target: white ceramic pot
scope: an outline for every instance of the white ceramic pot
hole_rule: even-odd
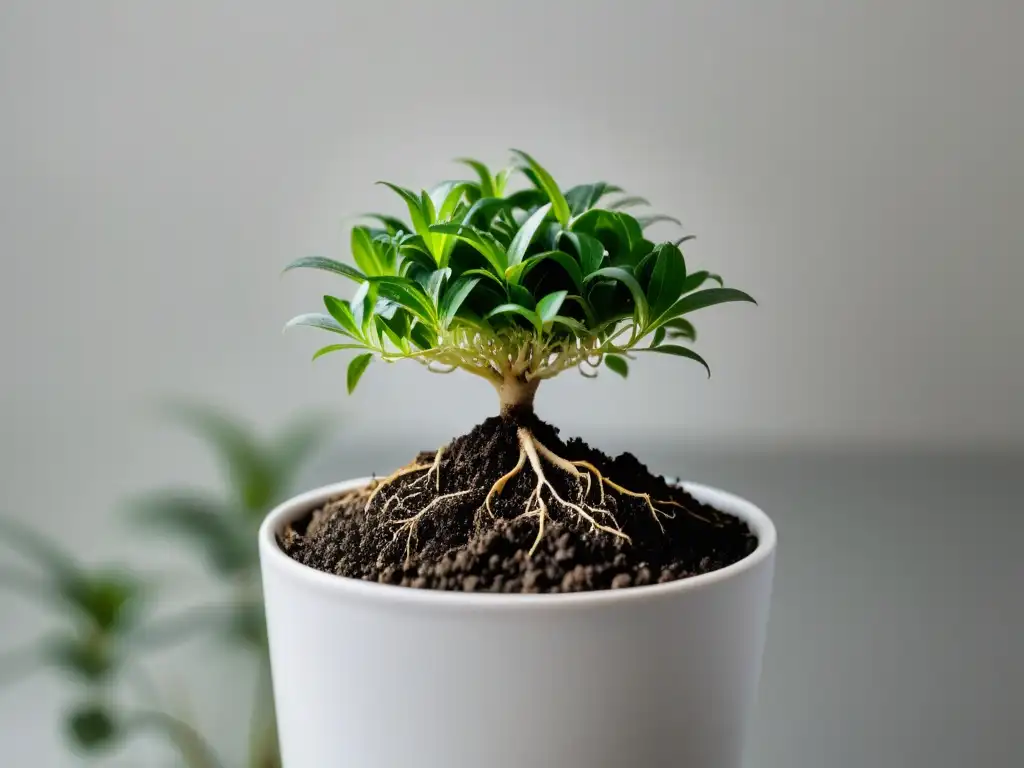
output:
[[[274,536],[287,524],[341,492],[367,483],[362,479],[330,486],[298,496],[270,513],[259,534],[275,698],[284,768],[738,768],[755,698],[770,602],[776,535],[771,519],[748,501],[708,487],[685,484],[694,496],[748,522],[760,543],[744,560],[712,573],[661,585],[562,595],[464,594],[382,585],[327,574],[297,563],[281,551]]]

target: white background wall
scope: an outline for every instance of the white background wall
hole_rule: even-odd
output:
[[[148,410],[157,396],[184,392],[206,396],[268,424],[309,405],[326,405],[343,413],[353,445],[379,431],[418,450],[449,438],[495,410],[494,394],[474,379],[430,376],[416,368],[371,369],[354,401],[343,396],[343,357],[308,364],[317,334],[279,335],[282,323],[336,286],[326,275],[278,275],[287,260],[311,253],[345,256],[345,217],[369,209],[399,209],[377,178],[423,186],[458,172],[448,159],[465,153],[501,163],[512,145],[530,150],[565,183],[606,178],[648,197],[699,236],[688,257],[759,297],[762,306],[712,309],[701,315],[699,346],[716,373],[709,383],[696,366],[670,359],[644,360],[628,384],[609,375],[590,383],[568,377],[545,386],[537,405],[568,433],[649,435],[701,445],[998,445],[1024,442],[1024,327],[1016,306],[1024,278],[1023,7],[1012,0],[870,0],[862,2],[514,2],[151,2],[6,0],[0,11],[0,508],[53,520],[97,554],[121,549],[94,525],[127,491],[180,478],[206,479],[212,471],[190,443],[160,427]]]

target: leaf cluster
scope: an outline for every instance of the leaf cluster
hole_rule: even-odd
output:
[[[694,311],[725,302],[754,301],[747,293],[723,286],[721,278],[704,270],[689,270],[682,248],[690,237],[658,243],[646,236],[647,228],[660,221],[679,222],[665,215],[634,215],[626,210],[648,202],[604,181],[561,189],[549,172],[525,152],[515,150],[515,164],[496,173],[478,160],[463,159],[476,178],[446,181],[420,193],[382,181],[403,200],[409,218],[370,213],[372,223],[353,226],[350,236],[351,264],[320,256],[299,258],[285,269],[314,268],[347,278],[358,286],[350,300],[324,295],[325,312],[303,314],[289,321],[288,326],[311,326],[338,335],[339,341],[319,349],[313,358],[341,350],[357,351],[348,368],[348,388],[351,393],[372,360],[414,359],[441,373],[461,368],[498,384],[512,375],[527,381],[548,378],[572,367],[594,370],[602,362],[625,376],[629,354],[645,350],[688,358],[708,367],[702,356],[676,341],[694,342],[696,333],[689,317]],[[509,183],[516,171],[527,185],[509,192]]]

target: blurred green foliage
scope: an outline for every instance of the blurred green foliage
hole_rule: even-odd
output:
[[[321,416],[298,418],[271,439],[262,439],[242,421],[210,406],[177,402],[166,409],[170,417],[209,445],[225,473],[226,493],[216,494],[176,488],[146,493],[127,502],[129,518],[142,532],[180,537],[188,551],[202,557],[212,573],[226,585],[232,597],[219,605],[201,606],[173,616],[159,616],[159,589],[128,566],[86,567],[52,538],[13,520],[0,518],[0,543],[5,543],[17,562],[0,566],[0,588],[11,590],[54,612],[61,628],[22,649],[0,652],[0,685],[42,669],[58,670],[71,680],[77,689],[76,703],[64,713],[64,731],[73,750],[87,756],[115,750],[140,733],[157,733],[168,740],[190,768],[215,768],[224,764],[195,727],[151,704],[156,687],[141,664],[148,652],[173,646],[201,633],[216,635],[250,656],[258,683],[252,704],[248,763],[251,768],[274,768],[280,765],[269,675],[266,629],[260,585],[256,532],[264,515],[293,491],[298,473],[325,436],[329,421]],[[142,705],[130,689],[132,682],[144,682],[151,699]]]

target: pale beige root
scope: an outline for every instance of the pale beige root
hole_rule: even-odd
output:
[[[664,531],[664,527],[659,516],[663,516],[668,519],[673,519],[676,515],[657,508],[660,505],[676,507],[682,509],[693,517],[706,523],[711,524],[710,520],[694,512],[684,505],[673,500],[652,499],[650,494],[632,491],[606,478],[592,463],[585,461],[570,462],[576,467],[582,468],[596,477],[598,481],[601,495],[599,503],[604,503],[606,485],[620,494],[644,500],[662,531]]]
[[[521,447],[517,463],[514,468],[496,481],[488,492],[484,505],[487,512],[494,518],[494,513],[490,506],[493,496],[501,493],[508,481],[517,475],[524,468],[527,457],[525,450]]]
[[[435,475],[435,490],[440,493],[440,467],[442,458],[447,446],[442,446],[436,451],[434,459],[426,474],[410,483],[410,488],[424,482],[428,482],[431,475]]]
[[[432,466],[428,464],[417,463],[398,469],[390,475],[378,481],[369,496],[364,507],[364,512],[369,512],[372,503],[378,494],[386,487],[399,478],[403,476],[430,468]]]
[[[396,541],[403,531],[408,531],[406,543],[406,562],[411,561],[411,554],[412,540],[419,522],[433,507],[443,501],[471,493],[475,489],[467,489],[437,497],[430,502],[419,512],[407,518],[389,521],[390,524],[399,526],[394,535],[392,541]],[[419,495],[418,491],[411,496]]]
[[[512,470],[497,480],[488,492],[485,502],[485,508],[493,515],[490,505],[491,499],[502,491],[507,482],[519,474],[528,462],[537,479],[537,484],[526,505],[526,509],[519,517],[538,517],[538,534],[527,555],[532,556],[543,537],[549,512],[548,506],[541,495],[546,488],[554,500],[591,525],[594,529],[603,531],[626,541],[631,541],[628,535],[614,527],[603,525],[587,509],[598,512],[584,503],[578,504],[564,499],[546,477],[542,463],[541,456],[554,466],[567,472],[579,481],[581,486],[581,497],[586,494],[582,486],[584,475],[564,459],[560,457],[538,441],[527,428],[521,427],[517,432],[521,451],[518,462]]]

